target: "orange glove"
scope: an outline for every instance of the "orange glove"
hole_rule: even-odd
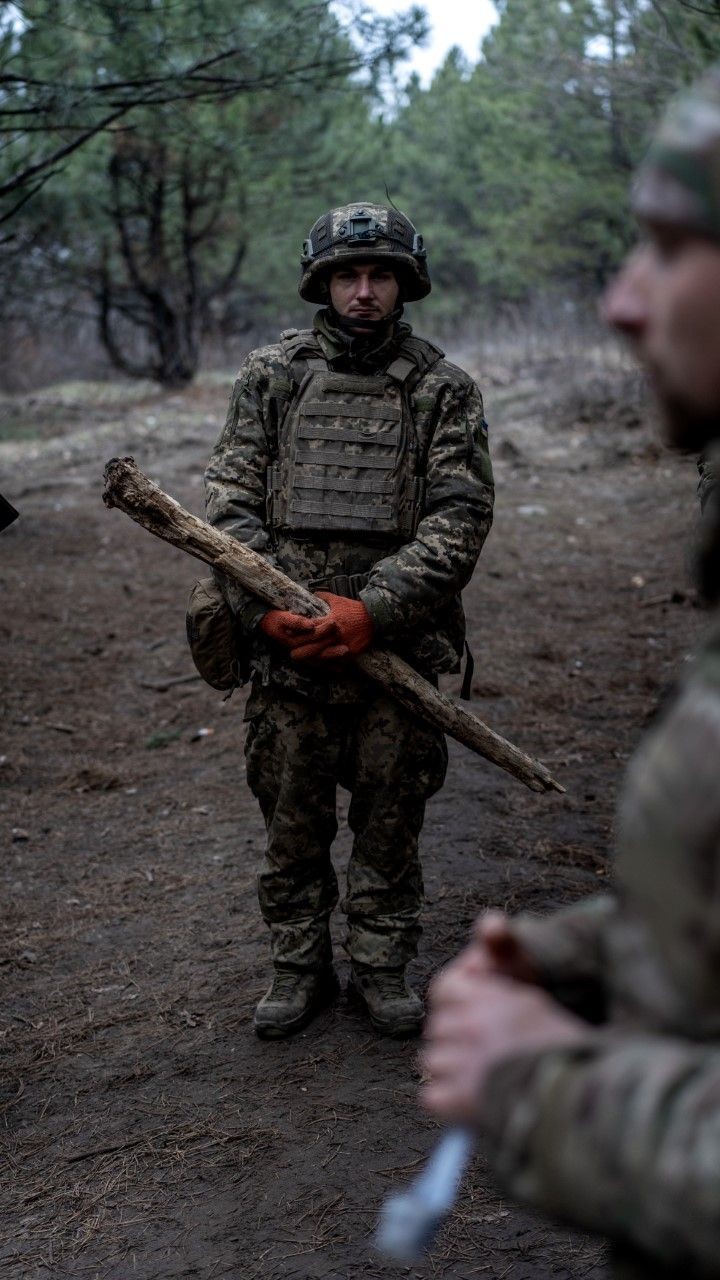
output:
[[[311,639],[317,620],[305,617],[288,611],[270,609],[261,619],[258,625],[265,635],[271,639],[292,650],[295,646],[300,645]]]
[[[314,623],[313,635],[292,650],[292,660],[316,659],[320,661],[335,660],[364,652],[372,643],[374,626],[372,618],[362,601],[346,598],[318,590],[317,596],[330,606],[330,614]]]

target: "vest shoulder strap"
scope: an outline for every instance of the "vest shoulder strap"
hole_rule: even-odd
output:
[[[401,353],[413,359],[423,373],[444,358],[445,352],[428,340],[414,335],[410,335],[402,342]]]
[[[409,335],[403,341],[399,349],[398,354],[388,367],[387,373],[397,381],[403,384],[418,381],[422,375],[435,364],[444,357],[444,352],[426,339]]]
[[[321,346],[315,333],[312,329],[301,330],[295,329],[287,329],[282,332],[280,336],[281,343],[286,357],[290,363],[301,357],[324,360]]]

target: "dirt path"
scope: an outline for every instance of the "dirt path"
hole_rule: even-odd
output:
[[[0,1272],[13,1280],[177,1280],[341,1280],[393,1276],[504,1280],[598,1280],[606,1274],[597,1241],[547,1226],[503,1200],[479,1161],[431,1262],[415,1271],[384,1265],[367,1246],[379,1202],[417,1166],[435,1138],[435,1127],[415,1112],[416,1045],[384,1043],[344,1001],[290,1043],[260,1044],[249,1022],[268,975],[266,941],[254,899],[254,870],[262,845],[261,821],[243,779],[241,694],[227,703],[198,682],[163,684],[192,671],[183,636],[183,609],[195,567],[100,504],[102,463],[112,454],[128,453],[186,505],[202,510],[201,471],[226,407],[225,380],[208,379],[182,396],[76,387],[0,404],[0,484],[21,511],[22,520],[0,537],[4,689],[0,757],[3,923],[0,1016]],[[683,547],[695,515],[693,469],[650,446],[645,428],[619,424],[609,373],[586,396],[577,370],[558,363],[486,380],[498,490],[496,526],[466,598],[476,658],[475,706],[490,724],[545,760],[569,787],[567,797],[537,797],[460,748],[453,749],[448,784],[430,806],[423,840],[428,902],[416,980],[421,984],[459,946],[476,911],[489,904],[540,909],[603,888],[617,785],[640,728],[703,622],[687,597]],[[341,836],[337,861],[344,866],[348,845]]]

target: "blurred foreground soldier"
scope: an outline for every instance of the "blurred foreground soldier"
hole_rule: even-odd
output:
[[[536,1206],[613,1237],[616,1274],[624,1276],[720,1275],[720,619],[683,677],[672,702],[644,740],[629,769],[620,810],[616,897],[601,897],[543,919],[492,914],[479,922],[473,942],[436,982],[428,1028],[426,1106],[440,1118],[475,1125],[485,1137],[493,1167],[507,1189]],[[720,68],[673,105],[638,176],[633,200],[647,236],[606,295],[606,318],[633,341],[655,385],[670,445],[697,452],[720,440]],[[719,597],[720,530],[706,550],[708,594]],[[606,1025],[598,1030],[569,1011],[568,1005]]]
[[[260,908],[271,934],[275,979],[255,1012],[255,1030],[262,1037],[282,1037],[297,1031],[337,994],[328,919],[339,898],[329,852],[336,832],[336,791],[339,783],[352,792],[348,822],[354,834],[345,901],[353,989],[379,1032],[403,1037],[421,1029],[422,1003],[405,981],[405,966],[416,955],[423,890],[417,845],[427,799],[443,784],[447,761],[444,737],[359,676],[350,660],[374,643],[393,648],[427,677],[459,669],[466,631],[459,593],[469,580],[492,520],[493,486],[481,396],[472,379],[401,321],[403,303],[422,299],[431,289],[422,239],[405,216],[395,210],[363,202],[331,210],[316,222],[303,249],[299,292],[305,300],[321,304],[311,329],[285,331],[277,344],[252,352],[239,371],[226,424],[205,473],[209,521],[259,551],[296,581],[316,590],[330,606],[330,618],[313,621],[265,607],[226,580],[222,587],[246,640],[253,683],[247,706],[246,777],[261,806],[268,833],[266,857],[259,875]]]

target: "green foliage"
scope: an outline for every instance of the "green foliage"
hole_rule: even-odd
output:
[[[520,302],[534,292],[555,286],[579,292],[597,291],[617,265],[636,234],[628,203],[629,180],[663,104],[678,86],[692,77],[720,48],[720,25],[709,16],[636,0],[498,0],[499,21],[484,42],[478,65],[469,67],[455,50],[425,92],[412,82],[392,133],[395,191],[427,236],[436,291],[428,305],[439,317],[450,318],[460,308],[491,312],[504,302]]]
[[[414,78],[399,90],[396,59],[424,32],[423,13],[413,8],[394,23],[372,19],[357,0],[332,8],[324,0],[26,0],[21,23],[0,20],[0,192],[15,210],[5,224],[2,306],[6,315],[31,300],[95,299],[107,346],[125,369],[171,382],[192,376],[206,329],[274,326],[303,318],[296,291],[300,243],[321,210],[351,199],[393,200],[411,216],[428,243],[434,290],[422,311],[439,321],[490,313],[550,290],[592,296],[603,285],[636,235],[628,204],[628,184],[659,112],[671,94],[720,54],[720,5],[707,0],[497,0],[498,19],[473,66],[454,49],[426,89]]]
[[[102,339],[115,364],[127,372],[171,383],[187,382],[197,369],[202,335],[216,307],[231,295],[247,253],[252,221],[259,228],[307,176],[308,158],[321,153],[333,97],[348,95],[367,119],[370,89],[424,27],[417,8],[394,20],[372,19],[360,11],[353,26],[343,29],[327,0],[142,0],[119,6],[112,0],[29,0],[19,8],[23,21],[7,33],[5,96],[0,95],[0,129],[6,140],[0,155],[0,196],[6,196],[5,220],[14,227],[6,244],[6,263],[28,251],[32,269],[66,288],[72,280],[96,301]]]
[[[138,108],[154,110],[173,103],[226,102],[236,97],[279,91],[285,96],[322,87],[360,73],[373,85],[425,30],[422,12],[417,6],[394,18],[373,17],[358,0],[335,0],[348,22],[342,30],[328,0],[156,0],[119,4],[114,0],[17,0],[0,7],[0,201],[17,194],[19,201],[36,192],[67,159],[99,133],[120,122],[133,123]],[[0,211],[0,222],[13,214],[14,207]]]

